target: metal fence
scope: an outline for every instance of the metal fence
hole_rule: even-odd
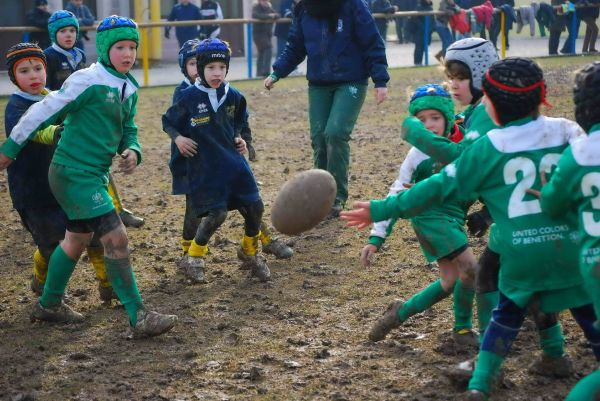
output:
[[[148,73],[149,69],[149,30],[164,27],[215,25],[215,20],[196,21],[176,21],[142,22],[138,23],[141,40],[141,56],[143,72],[143,85],[148,87],[149,83]],[[245,25],[246,35],[246,46],[247,70],[249,79],[253,77],[253,59],[252,28],[253,24],[270,23],[291,23],[292,19],[284,18],[268,21],[253,19],[225,19],[216,21],[218,25]],[[424,45],[425,65],[429,65],[428,48],[430,44],[430,28],[434,17],[440,15],[452,15],[447,13],[436,11],[404,11],[391,14],[373,14],[373,18],[386,18],[390,19],[401,17],[406,18],[424,16]],[[499,9],[494,9],[494,13],[500,13],[500,31],[501,45],[500,54],[503,59],[506,55],[506,46],[504,33],[505,27],[505,14]],[[39,28],[28,26],[0,27],[0,34],[4,32],[42,32]],[[600,7],[600,5],[587,5],[570,7],[571,17],[571,26],[574,32],[577,26],[577,8],[588,7]],[[92,26],[80,27],[80,31],[90,31],[96,29],[96,25]],[[577,35],[572,36],[572,46],[574,49]],[[555,6],[559,10],[562,6]]]

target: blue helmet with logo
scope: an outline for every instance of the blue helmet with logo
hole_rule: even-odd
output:
[[[204,73],[204,69],[206,65],[212,62],[221,62],[225,63],[228,72],[229,68],[231,51],[228,43],[219,39],[213,38],[201,40],[197,47],[196,51],[198,74],[202,81],[205,82]]]
[[[200,39],[192,39],[185,42],[179,51],[178,60],[180,68],[182,73],[187,77],[186,64],[188,60],[193,57],[196,57],[197,53],[197,47],[200,43]]]

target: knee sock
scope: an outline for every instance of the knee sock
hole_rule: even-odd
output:
[[[260,231],[259,234],[251,237],[246,235],[243,236],[241,244],[243,253],[247,256],[254,256],[257,254],[258,250],[258,243],[260,235]]]
[[[180,244],[184,255],[188,253],[190,247],[192,242],[192,240],[187,240],[183,238],[181,239],[180,240]]]
[[[403,322],[413,315],[424,311],[449,295],[449,293],[444,290],[441,284],[441,280],[438,279],[427,287],[411,297],[408,301],[406,301],[398,312],[399,319]]]
[[[259,236],[260,241],[263,246],[269,245],[272,241],[272,236],[269,229],[268,228],[265,223],[261,221],[260,231]]]
[[[106,272],[106,268],[104,260],[104,249],[101,247],[88,247],[87,250],[88,257],[95,271],[96,277],[101,287],[107,288],[111,286],[111,285]]]
[[[558,323],[548,328],[543,330],[539,330],[538,335],[539,333],[540,344],[543,352],[549,356],[553,358],[557,358],[561,357],[564,353],[564,346],[565,340],[563,336],[560,323]]]
[[[55,249],[50,258],[47,279],[45,283],[43,294],[39,301],[42,306],[46,308],[58,305],[62,302],[62,296],[63,296],[68,282],[75,268],[77,261],[70,258],[59,245]]]
[[[123,210],[123,206],[121,202],[120,197],[118,193],[116,188],[115,183],[111,174],[109,174],[108,193],[111,198],[117,212],[117,214],[120,214]]]
[[[192,257],[204,257],[208,252],[208,245],[201,245],[197,244],[195,240],[192,240],[188,250],[188,255]]]
[[[106,267],[106,271],[114,290],[127,313],[131,326],[135,326],[137,322],[137,314],[138,310],[143,309],[143,303],[141,298],[130,262],[129,258],[112,259],[104,257]]]
[[[48,263],[38,248],[34,253],[33,258],[33,273],[35,277],[39,283],[44,284],[46,281],[48,270]]]
[[[472,317],[473,301],[475,294],[474,288],[465,287],[459,278],[454,286],[453,295],[454,318],[455,318],[454,330],[458,331],[462,329],[468,329],[472,328]]]
[[[500,371],[504,358],[496,353],[488,351],[480,350],[472,377],[469,382],[468,389],[481,391],[488,395],[491,393],[491,388],[493,383]]]
[[[491,319],[493,309],[498,305],[499,295],[499,291],[490,291],[492,292],[476,293],[477,313],[479,328],[480,338],[483,338],[485,331],[487,328]]]

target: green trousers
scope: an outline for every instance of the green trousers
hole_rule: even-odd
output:
[[[348,197],[348,172],[350,160],[350,150],[349,141],[355,124],[365,99],[367,88],[367,84],[345,83],[328,86],[320,86],[310,85],[308,90],[309,98],[309,115],[314,167],[326,170],[332,174],[335,179],[337,186],[336,202],[344,204]]]

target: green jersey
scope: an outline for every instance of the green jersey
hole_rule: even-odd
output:
[[[596,315],[600,317],[600,124],[596,124],[590,131],[589,135],[574,141],[571,146],[565,150],[549,183],[543,187],[541,201],[542,210],[555,217],[571,209],[577,210],[579,230],[581,238],[581,244],[579,256],[579,266],[587,289],[593,301]]]
[[[495,222],[496,250],[501,254],[501,263],[499,287],[504,294],[520,306],[525,306],[536,294],[540,299],[542,310],[549,312],[589,304],[589,298],[582,293],[582,278],[574,264],[578,250],[578,234],[576,228],[567,216],[552,218],[542,212],[539,199],[526,190],[540,187],[540,171],[549,171],[558,161],[560,155],[572,140],[583,133],[578,125],[568,120],[541,116],[534,120],[529,118],[517,121],[499,129],[495,129],[469,146],[455,162],[445,167],[443,172],[417,184],[409,190],[380,201],[371,201],[371,215],[373,222],[392,218],[407,218],[418,214],[432,205],[445,203],[449,200],[467,200],[481,197]]]
[[[463,151],[480,138],[485,136],[489,131],[498,127],[491,119],[487,113],[484,104],[480,103],[475,106],[469,106],[465,112],[464,128],[465,134],[464,138],[458,143],[454,143],[450,139],[436,135],[424,128],[420,129],[413,129],[417,127],[403,127],[402,133],[405,140],[415,147],[431,157],[436,161],[445,165],[453,161],[461,155]]]
[[[137,136],[137,127],[134,121],[136,110],[138,84],[130,74],[124,75],[97,63],[88,68],[77,71],[70,76],[59,91],[51,92],[41,101],[32,106],[13,129],[9,138],[1,147],[0,151],[10,158],[16,158],[19,152],[25,145],[39,130],[64,120],[64,129],[53,159],[54,163],[98,174],[107,174],[116,153],[120,153],[129,148],[138,152],[138,163],[141,162],[141,151]]]
[[[469,206],[456,202],[450,202],[434,207],[422,214],[411,219],[412,224],[421,245],[422,250],[428,262],[432,262],[450,254],[468,243],[468,239],[464,227],[465,210]],[[394,195],[407,189],[407,185],[421,181],[440,171],[443,166],[413,146],[408,153],[400,168],[399,175],[390,188],[388,196]],[[371,231],[369,242],[379,248],[390,233],[395,222],[395,218],[375,223]]]

